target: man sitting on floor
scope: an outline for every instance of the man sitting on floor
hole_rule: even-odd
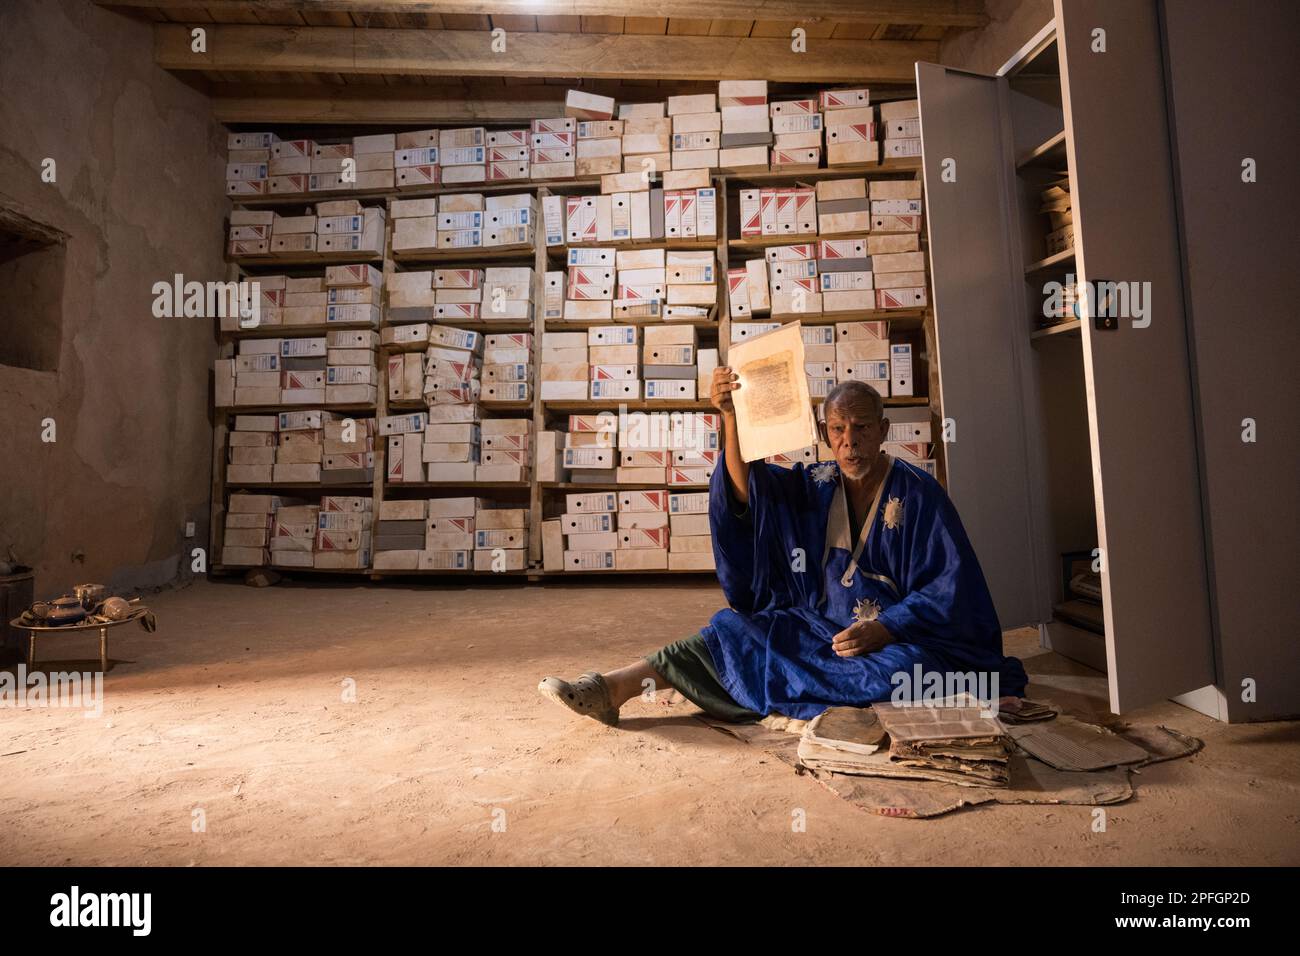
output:
[[[648,687],[673,688],[714,717],[738,722],[759,720],[770,713],[808,720],[832,705],[862,706],[892,698],[895,674],[996,673],[1001,694],[1022,697],[1027,679],[1019,659],[1003,656],[1000,626],[981,569],[956,512],[944,489],[925,472],[880,450],[888,428],[880,395],[864,382],[841,382],[827,397],[820,429],[836,460],[788,469],[741,459],[732,392],[740,386],[730,367],[714,372],[711,399],[723,417],[724,447],[710,485],[710,522],[719,581],[730,604],[696,635],[673,643],[638,662],[604,674],[588,672],[571,682],[548,676],[538,690],[576,713],[615,725],[621,705]]]

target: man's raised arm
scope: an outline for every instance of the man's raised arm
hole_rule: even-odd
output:
[[[723,430],[724,456],[731,493],[740,504],[748,505],[749,464],[742,459],[739,445],[734,402],[730,393],[739,388],[738,377],[730,367],[722,366],[714,369],[711,387],[710,400],[721,416]]]

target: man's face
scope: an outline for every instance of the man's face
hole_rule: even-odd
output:
[[[837,405],[826,412],[826,429],[828,443],[843,474],[850,479],[861,479],[866,476],[879,453],[881,444],[888,430],[888,419],[873,420],[873,416],[870,408],[841,407]]]

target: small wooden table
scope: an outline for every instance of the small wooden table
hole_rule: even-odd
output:
[[[27,658],[28,671],[33,670],[37,634],[47,635],[77,633],[98,630],[100,638],[100,656],[101,672],[107,674],[107,642],[109,629],[118,626],[136,621],[148,612],[148,608],[137,608],[127,617],[121,620],[98,623],[86,623],[58,626],[34,625],[23,623],[21,618],[16,618],[9,622],[12,628],[29,631],[29,646]]]

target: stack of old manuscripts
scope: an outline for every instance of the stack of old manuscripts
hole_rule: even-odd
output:
[[[896,705],[884,702],[868,708],[833,707],[809,723],[799,744],[799,761],[808,768],[848,774],[929,780],[979,787],[1006,787],[1009,779],[1008,759],[1014,747],[1003,725],[976,702],[944,701],[939,707],[931,704]]]

